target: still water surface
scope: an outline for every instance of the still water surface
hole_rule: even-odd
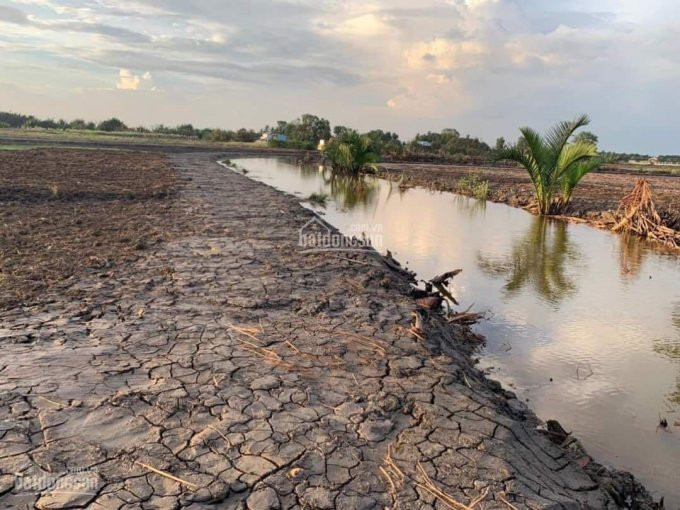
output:
[[[585,226],[545,220],[511,207],[418,188],[403,190],[385,180],[339,178],[316,166],[298,166],[274,158],[254,158],[233,161],[248,171],[249,177],[305,199],[313,192],[329,195],[325,208],[304,203],[322,213],[326,220],[348,235],[357,235],[356,224],[372,228],[380,251],[387,249],[425,280],[454,268],[463,268],[451,286],[462,307],[488,311],[489,318],[475,327],[488,340],[480,353],[480,367],[517,393],[542,419],[555,418],[582,441],[590,454],[603,463],[632,472],[658,496],[665,495],[667,508],[680,508],[680,427],[673,424],[680,419],[680,258],[651,251],[644,243]],[[668,431],[657,428],[660,416],[668,418]]]

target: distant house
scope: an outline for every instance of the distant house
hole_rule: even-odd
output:
[[[424,148],[430,148],[432,147],[432,143],[427,141],[422,141],[420,140],[416,142],[418,145]]]
[[[287,142],[288,140],[287,136],[284,134],[277,133],[273,133],[269,132],[271,133],[263,133],[259,139],[265,141],[269,142],[270,141]]]

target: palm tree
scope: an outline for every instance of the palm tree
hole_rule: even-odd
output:
[[[520,129],[522,136],[515,146],[497,151],[495,155],[495,160],[512,160],[525,167],[534,186],[540,214],[544,215],[561,213],[569,203],[572,191],[585,174],[597,168],[600,163],[598,159],[595,145],[580,138],[568,143],[574,132],[590,122],[587,115],[583,115],[571,121],[561,121],[542,136],[531,128],[525,127]],[[562,193],[558,198],[554,195],[558,193]]]
[[[323,154],[330,162],[334,170],[352,174],[357,174],[361,171],[367,168],[376,170],[380,158],[378,153],[374,150],[373,145],[369,137],[360,135],[357,131],[350,129],[346,129],[338,136],[331,139],[324,149]]]

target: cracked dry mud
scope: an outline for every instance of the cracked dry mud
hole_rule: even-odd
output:
[[[407,332],[414,307],[406,278],[388,268],[377,255],[361,254],[354,263],[330,253],[300,254],[297,230],[312,217],[294,198],[216,165],[214,154],[171,155],[180,183],[177,221],[185,225],[185,235],[157,247],[138,260],[111,273],[107,279],[85,274],[74,286],[87,291],[85,300],[58,295],[50,303],[0,312],[2,346],[0,428],[0,508],[166,508],[289,509],[449,508],[426,489],[418,463],[438,490],[464,505],[483,497],[474,508],[617,508],[614,498],[575,461],[576,454],[555,445],[535,429],[537,420],[521,403],[482,376],[471,364],[466,330],[444,325],[437,316],[426,321],[423,342]],[[42,492],[23,490],[25,479],[62,478]],[[71,479],[82,482],[87,477],[87,491],[62,490]]]

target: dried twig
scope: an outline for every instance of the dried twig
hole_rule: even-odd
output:
[[[187,486],[193,490],[199,489],[199,486],[190,482],[174,476],[168,473],[136,460],[133,462],[159,475],[172,480],[178,482]]]
[[[505,497],[506,496],[502,493],[498,494],[497,495],[501,502],[502,502],[506,505],[512,510],[518,510],[518,508],[510,503]]]
[[[334,258],[350,262],[357,264],[369,266],[379,267],[378,265],[367,262],[362,261],[346,257],[344,257],[337,255],[330,255]]]
[[[38,395],[38,399],[39,398],[53,404],[58,406],[64,408],[68,407],[68,405],[58,402],[51,400],[41,395]]]
[[[472,510],[472,507],[459,502],[449,495],[440,490],[433,482],[427,474],[419,461],[417,467],[422,479],[422,483],[416,483],[417,486],[422,488],[429,492],[445,505],[454,510]]]
[[[286,340],[285,343],[289,346],[295,351],[299,354],[302,355],[302,353],[293,343],[288,340]]]
[[[231,441],[218,429],[215,426],[211,425],[207,425],[207,427],[213,430],[219,434],[227,443],[229,446],[230,447],[232,446]]]
[[[388,346],[385,342],[379,341],[360,334],[343,330],[335,330],[342,335],[352,339],[358,343],[373,350],[373,351],[382,356],[386,356]]]
[[[446,319],[449,323],[459,323],[468,325],[473,324],[477,322],[484,317],[484,313],[472,312],[461,312],[451,316]]]
[[[631,192],[622,199],[617,212],[623,218],[611,229],[616,232],[623,231],[629,231],[675,248],[680,247],[680,233],[664,225],[656,209],[648,183],[645,179],[640,178]]]
[[[260,346],[252,342],[238,338],[234,339],[241,343],[244,349],[248,351],[263,357],[266,360],[272,363],[290,368],[294,368],[293,364],[285,362],[275,351]],[[246,328],[237,327],[230,323],[226,326],[256,341],[260,341],[260,339],[255,336]]]
[[[383,474],[386,478],[390,485],[393,496],[397,494],[397,489],[395,484],[390,475],[381,465],[379,469]]]
[[[488,485],[483,492],[476,498],[471,501],[469,505],[472,509],[473,508],[479,503],[483,500],[485,499],[489,492],[490,488]]]

